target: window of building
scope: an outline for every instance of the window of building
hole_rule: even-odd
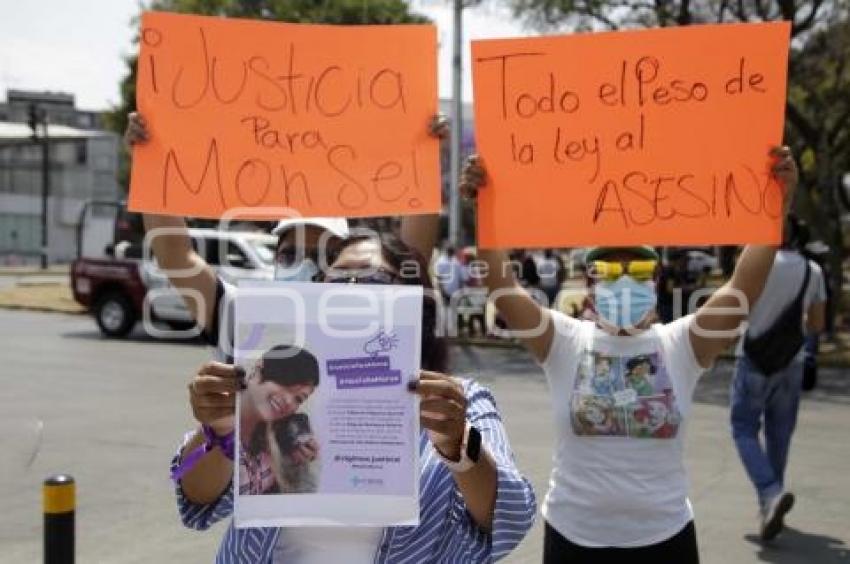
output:
[[[75,144],[75,163],[81,165],[85,165],[88,159],[88,147],[86,141],[80,141]]]

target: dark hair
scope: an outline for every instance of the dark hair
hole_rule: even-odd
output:
[[[381,248],[383,258],[395,269],[399,272],[401,284],[420,285],[426,290],[423,297],[421,353],[421,368],[428,370],[441,372],[446,370],[448,363],[448,349],[445,340],[437,335],[437,309],[438,305],[434,297],[433,286],[429,277],[427,263],[417,251],[403,242],[398,236],[392,233],[381,233],[378,240]],[[376,240],[373,236],[353,236],[343,242],[339,248],[339,252],[351,245],[370,240]],[[415,275],[411,274],[405,267],[411,264],[415,265]]]
[[[289,345],[278,345],[266,351],[262,357],[262,369],[260,373],[260,381],[270,381],[283,386],[289,386],[303,384],[315,386],[319,386],[319,363],[313,354],[301,348]],[[255,456],[264,450],[266,446],[266,434],[267,424],[262,423],[256,426],[246,446],[247,452]]]
[[[656,368],[652,362],[649,356],[641,355],[642,356],[633,357],[627,361],[626,366],[627,371],[631,371],[636,367],[640,365],[645,363],[649,365],[650,369],[650,373],[653,374],[656,372]]]
[[[318,386],[320,373],[318,361],[313,354],[301,348],[289,345],[277,345],[264,353],[262,359],[262,369],[260,373],[261,381],[272,381],[283,386],[289,386],[303,384]]]

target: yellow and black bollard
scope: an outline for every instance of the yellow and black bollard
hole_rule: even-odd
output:
[[[75,557],[75,483],[73,477],[60,474],[47,478],[43,484],[44,540],[44,564],[73,564]]]

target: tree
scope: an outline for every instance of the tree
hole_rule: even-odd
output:
[[[850,18],[814,32],[802,48],[795,50],[791,55],[786,139],[800,157],[802,183],[798,201],[798,213],[807,220],[816,236],[828,242],[832,250],[829,256],[830,287],[834,290],[828,321],[831,329],[843,283],[843,262],[846,255],[846,247],[841,217],[850,205],[842,184],[842,175],[850,170]]]
[[[846,252],[841,221],[843,211],[850,208],[850,197],[842,190],[841,177],[850,167],[850,15],[850,0],[511,0],[516,14],[539,29],[612,30],[624,28],[687,25],[701,23],[792,21],[792,51],[790,59],[789,88],[785,139],[800,160],[801,188],[798,192],[797,211],[811,225],[815,235],[828,242],[832,250],[830,257],[830,283],[836,303],[840,300],[843,277],[842,265]],[[834,306],[829,313],[830,326],[835,313]]]
[[[622,28],[685,25],[700,23],[748,22],[786,20],[793,23],[792,35],[797,36],[840,17],[847,12],[848,4],[846,0],[619,0],[511,0],[517,15],[524,18],[535,27],[565,27],[575,29],[618,29]]]
[[[153,0],[149,6],[150,10],[291,22],[356,25],[361,24],[389,24],[428,23],[427,17],[410,13],[406,3],[402,0]],[[121,101],[106,114],[107,127],[121,135],[126,128],[128,112],[135,110],[137,55],[126,57],[127,74],[120,85]],[[118,179],[125,188],[129,185],[129,160],[124,153]],[[138,28],[138,16],[130,24]],[[138,44],[138,37],[134,37],[134,44]]]

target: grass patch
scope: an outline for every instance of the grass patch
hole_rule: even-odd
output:
[[[74,300],[70,287],[66,284],[51,284],[20,285],[0,290],[0,308],[42,311],[75,314],[85,313],[85,309]]]

